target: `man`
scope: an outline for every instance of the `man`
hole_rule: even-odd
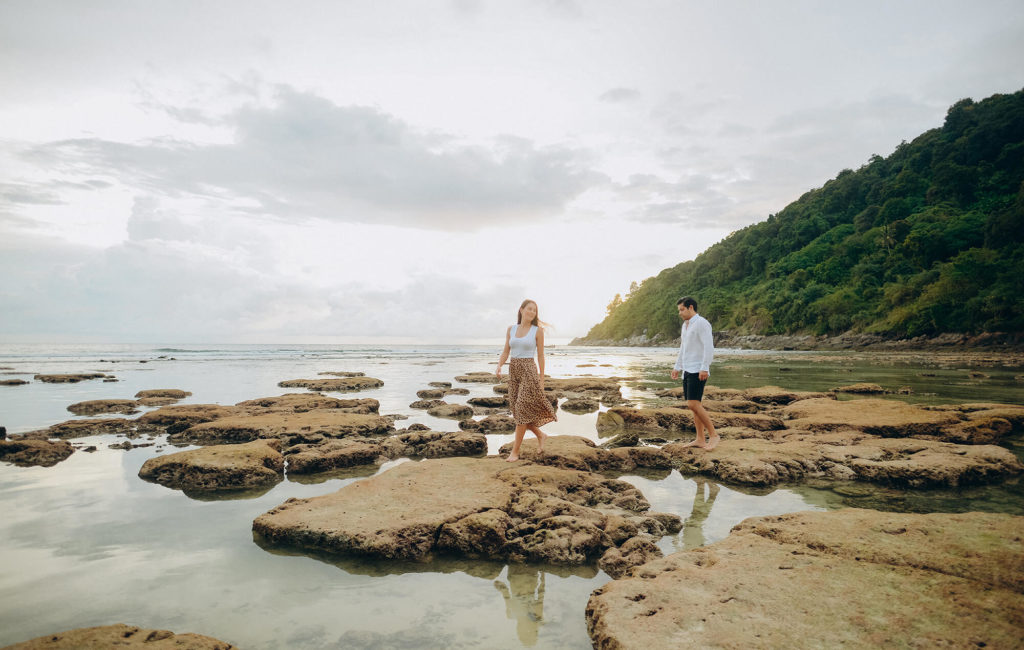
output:
[[[681,336],[680,350],[671,375],[672,379],[678,379],[681,371],[683,375],[684,398],[693,415],[697,438],[684,446],[696,446],[708,450],[714,449],[721,440],[701,402],[705,385],[708,378],[714,351],[711,323],[697,313],[697,304],[694,298],[687,296],[677,301],[678,312],[683,321]]]

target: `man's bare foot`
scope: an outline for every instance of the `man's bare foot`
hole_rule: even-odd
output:
[[[508,455],[510,456],[506,458],[506,462],[514,462],[519,460],[519,456],[518,455],[514,456],[512,455]]]
[[[682,445],[682,447],[704,447],[704,441],[698,441],[696,439]]]
[[[720,436],[716,434],[708,438],[707,443],[703,447],[704,449],[709,451],[714,449],[720,441]]]
[[[549,436],[541,432],[538,436],[538,453],[543,453],[543,447],[545,442]]]

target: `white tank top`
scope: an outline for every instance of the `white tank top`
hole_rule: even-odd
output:
[[[537,352],[536,337],[537,329],[536,325],[531,326],[527,333],[522,337],[517,338],[516,333],[518,326],[517,324],[512,324],[509,338],[509,345],[511,353],[511,358],[533,358]]]

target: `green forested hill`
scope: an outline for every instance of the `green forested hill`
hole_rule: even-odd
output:
[[[594,326],[582,342],[626,338],[646,333],[649,338],[676,339],[680,328],[675,303],[680,295],[693,295],[716,329],[739,334],[835,334],[860,331],[895,338],[956,332],[1024,332],[1024,90],[1010,95],[996,95],[977,103],[965,98],[949,109],[943,126],[899,145],[889,158],[875,156],[857,171],[846,170],[764,221],[733,233],[692,260],[665,270],[633,287],[626,299],[616,296],[604,321]]]

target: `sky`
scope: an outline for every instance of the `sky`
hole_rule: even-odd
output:
[[[536,299],[551,342],[567,342],[600,321],[614,295],[705,250],[737,229],[763,220],[811,189],[941,124],[951,103],[1024,89],[1024,5],[1018,0],[797,1],[413,0],[388,1],[0,0],[0,342],[225,343],[500,342],[522,299]]]

